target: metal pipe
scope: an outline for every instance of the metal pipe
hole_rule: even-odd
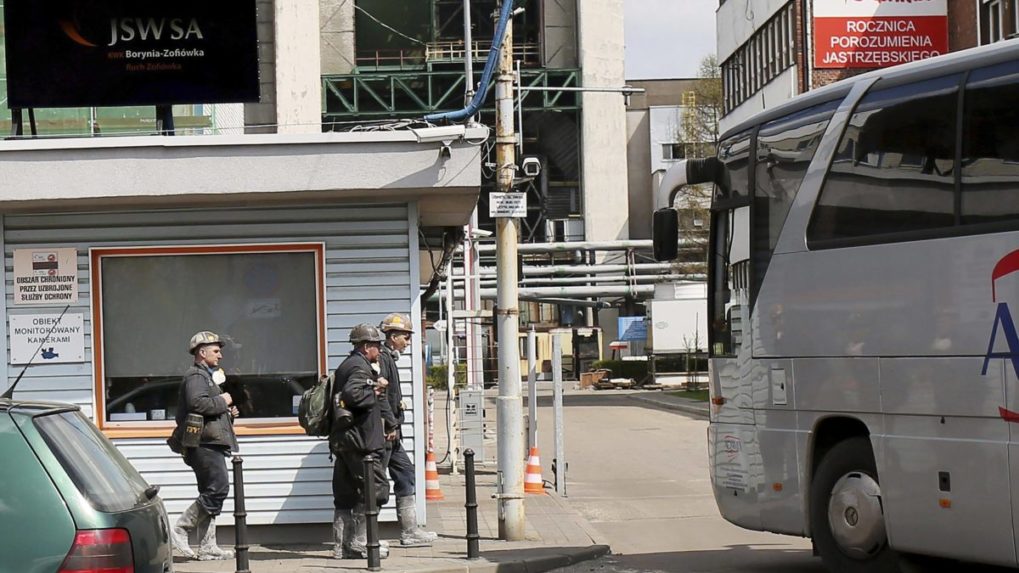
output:
[[[536,335],[533,324],[527,335],[528,384],[528,451],[532,448],[537,446],[537,408],[536,404],[537,400],[536,393]]]
[[[465,60],[465,105],[469,105],[475,92],[475,88],[473,66],[473,52],[472,25],[470,4],[470,0],[463,0],[464,24]],[[468,123],[473,123],[473,114],[466,119]]]
[[[618,240],[614,241],[588,241],[520,244],[517,251],[524,254],[531,253],[570,252],[581,250],[615,250],[638,249],[649,249],[653,247],[653,240]],[[480,244],[476,246],[480,253],[493,253],[497,251],[497,244]]]
[[[597,284],[621,282],[665,282],[685,280],[691,275],[685,274],[671,274],[669,275],[638,275],[626,276],[622,275],[605,277],[601,276],[592,279],[584,277],[557,277],[525,278],[518,282],[522,285],[531,285],[584,284],[592,283]],[[495,278],[486,278],[482,279],[482,287],[493,287]]]
[[[235,529],[235,549],[236,573],[249,573],[249,547],[247,539],[245,497],[242,463],[243,459],[236,455],[232,457],[234,484],[234,507]]]
[[[466,482],[465,500],[466,520],[467,559],[471,560],[478,559],[480,555],[479,546],[480,536],[478,531],[476,485],[475,472],[475,463],[474,459],[475,453],[471,448],[464,450]]]
[[[527,288],[519,290],[519,296],[526,297],[592,297],[613,296],[620,297],[654,293],[654,285],[639,285],[635,286],[621,285],[619,286],[572,286]],[[481,295],[483,299],[492,299],[497,298],[497,290],[481,288]],[[512,346],[512,344],[500,344],[500,354],[505,346]],[[501,341],[508,340],[499,334]],[[515,336],[509,340],[516,340]],[[499,311],[503,310],[500,305]]]
[[[561,298],[542,297],[520,296],[519,300],[557,305],[568,305],[584,307],[590,306],[596,308],[610,308],[612,305],[608,302],[596,300],[588,300]]]
[[[619,264],[572,265],[524,266],[522,273],[526,276],[592,274],[612,273],[634,271],[668,271],[679,267],[692,265],[701,263],[638,263],[633,265]],[[482,276],[496,276],[496,269],[489,267],[478,268],[478,274]],[[455,276],[453,278],[463,278]]]
[[[525,509],[523,501],[524,456],[523,447],[521,385],[518,336],[519,332],[518,281],[517,271],[519,232],[518,221],[513,218],[501,217],[496,220],[496,244],[487,252],[496,252],[499,277],[497,292],[492,293],[497,300],[495,312],[498,340],[499,394],[497,400],[497,463],[499,478],[498,505],[499,539],[510,541],[525,540]],[[499,56],[499,72],[496,84],[496,142],[497,188],[500,192],[512,192],[516,165],[513,107],[512,17],[507,17],[504,29],[499,30],[494,41],[505,41],[505,46]],[[512,9],[513,0],[501,0],[504,13]],[[479,252],[483,252],[483,245],[479,245]]]
[[[580,92],[603,93],[619,93],[625,96],[630,96],[636,94],[642,94],[647,91],[643,88],[634,88],[629,86],[613,87],[558,87],[552,86],[548,87],[542,86],[521,86],[516,89],[522,92],[536,91],[539,92]]]
[[[374,467],[375,457],[370,454],[363,458],[364,486],[364,502],[366,525],[368,571],[379,571],[381,567],[381,559],[377,517],[379,512],[375,498],[375,471]]]
[[[552,338],[553,380],[553,412],[555,419],[555,440],[554,463],[556,469],[554,473],[555,481],[555,490],[561,497],[566,497],[566,482],[565,477],[567,465],[564,447],[563,385],[562,364],[562,351],[561,334],[555,333]]]

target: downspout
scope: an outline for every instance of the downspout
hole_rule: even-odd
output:
[[[503,45],[507,24],[512,16],[514,0],[503,0],[499,23],[496,28],[495,34],[478,89],[471,101],[464,109],[458,111],[429,114],[424,117],[425,121],[434,123],[440,121],[457,122],[462,121],[474,115],[484,102],[487,95],[488,87]],[[468,84],[474,78],[468,78]]]

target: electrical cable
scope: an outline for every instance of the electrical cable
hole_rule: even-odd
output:
[[[387,24],[383,22],[360,6],[354,3],[354,8],[384,28],[404,38],[421,45],[426,46],[428,45],[424,42],[399,31]]]

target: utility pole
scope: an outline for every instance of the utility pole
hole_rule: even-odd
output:
[[[525,540],[523,423],[518,333],[519,329],[517,249],[519,231],[517,218],[499,216],[496,220],[497,267],[498,274],[496,319],[498,340],[499,395],[497,399],[497,431],[498,441],[497,464],[499,475],[499,539],[514,541]],[[501,193],[512,193],[515,174],[515,143],[513,88],[513,21],[510,13],[506,26],[503,46],[500,54],[496,90],[496,136],[497,190]]]

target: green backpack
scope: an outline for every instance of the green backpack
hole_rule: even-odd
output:
[[[303,393],[298,408],[298,422],[308,435],[321,437],[328,436],[330,432],[330,413],[329,409],[334,379],[334,373],[327,376],[322,376],[314,386]]]

